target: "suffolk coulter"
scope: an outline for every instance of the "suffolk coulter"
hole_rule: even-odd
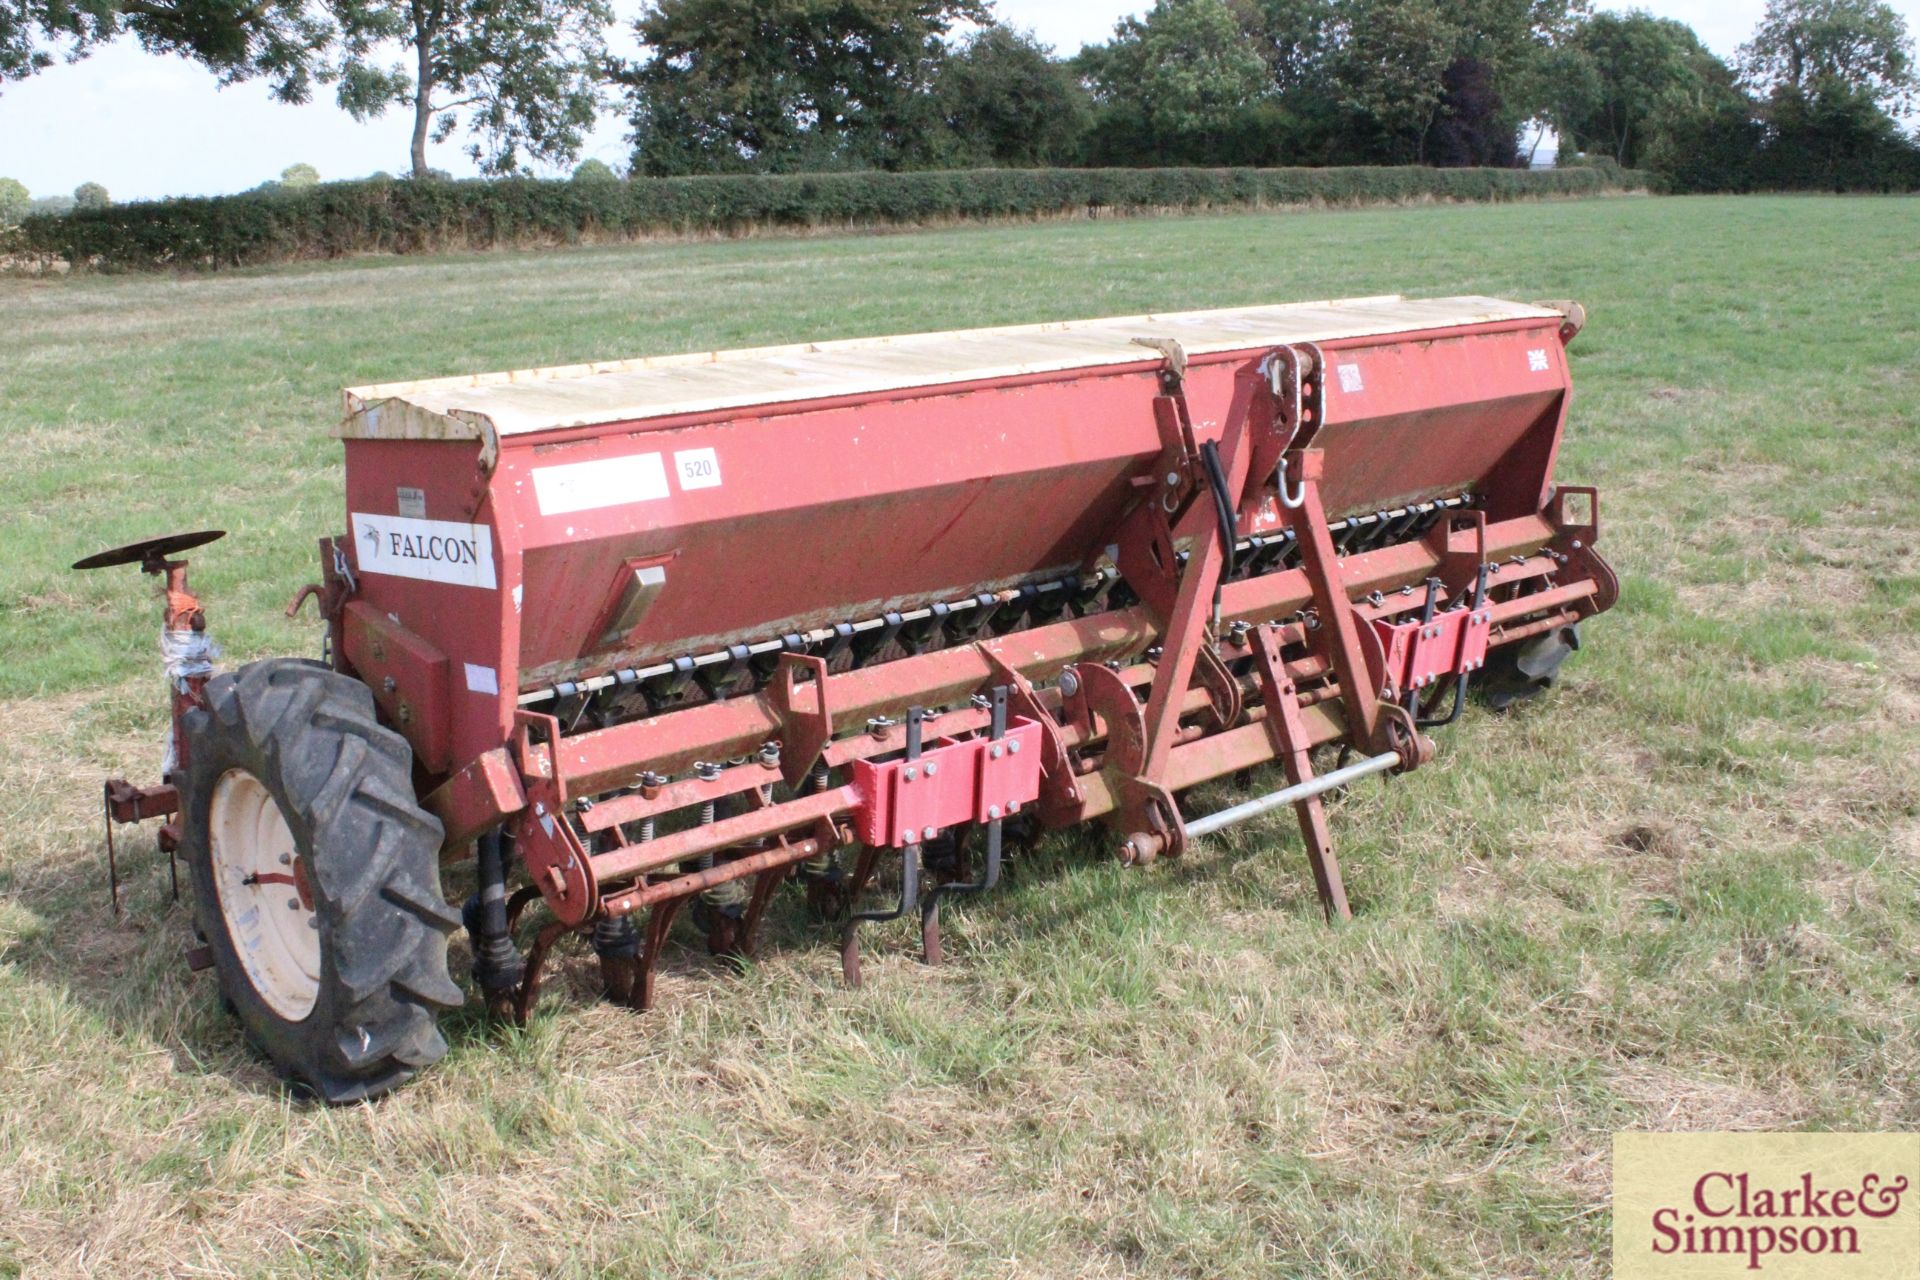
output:
[[[287,1075],[330,1101],[380,1094],[444,1052],[435,1015],[463,998],[448,972],[447,937],[470,932],[475,985],[498,1014],[525,1019],[552,946],[570,931],[591,940],[611,999],[646,1008],[660,951],[683,907],[716,953],[748,954],[770,898],[790,881],[838,928],[846,980],[858,984],[860,924],[918,915],[926,960],[939,962],[942,902],[995,887],[1006,840],[1098,818],[1123,863],[1148,865],[1231,823],[1290,805],[1328,918],[1349,915],[1321,797],[1361,778],[1419,768],[1473,686],[1502,703],[1550,684],[1583,619],[1614,603],[1616,578],[1596,553],[1596,494],[1552,482],[1570,391],[1564,348],[1583,322],[1576,306],[1384,297],[729,351],[359,388],[345,393],[346,532],[322,539],[315,597],[328,631],[327,662],[272,658],[219,676],[180,553],[217,533],[160,538],[81,563],[137,563],[163,578],[175,738],[162,784],[106,783],[111,826],[163,815],[162,845],[188,864],[202,947],[249,1034]],[[1203,817],[1182,812],[1183,790],[1278,760],[1287,786]],[[475,857],[479,892],[458,912],[440,894],[442,863]]]

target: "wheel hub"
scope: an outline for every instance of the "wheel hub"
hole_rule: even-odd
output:
[[[306,860],[300,856],[283,811],[260,780],[244,769],[228,770],[217,782],[210,802],[209,823],[211,860],[220,912],[235,952],[255,993],[281,1018],[296,1022],[311,1014],[319,992],[321,944]]]

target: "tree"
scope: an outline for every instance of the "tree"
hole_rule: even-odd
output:
[[[1911,110],[1920,82],[1916,78],[1913,47],[1902,18],[1879,0],[1771,0],[1763,22],[1740,54],[1745,82],[1765,98],[1758,111],[1763,130],[1752,168],[1755,186],[1786,189],[1859,190],[1911,189],[1920,182],[1920,149],[1902,133],[1893,116]]]
[[[284,188],[299,188],[317,185],[320,181],[320,175],[317,169],[310,164],[299,162],[285,168],[280,175],[279,182]]]
[[[1756,166],[1764,134],[1751,102],[1741,93],[1690,101],[1671,99],[1662,105],[1656,127],[1650,130],[1642,162],[1661,176],[1668,189],[1683,192],[1724,191],[1743,192],[1752,190],[1757,182]]]
[[[1321,95],[1328,91],[1328,69],[1341,21],[1338,0],[1234,0],[1234,12],[1243,30],[1267,62],[1273,87],[1280,96]]]
[[[304,102],[310,95],[318,56],[335,34],[331,22],[307,0],[0,0],[0,82],[24,78],[59,60],[71,61],[86,56],[96,47],[122,35],[132,35],[147,52],[179,55],[202,62],[226,85],[258,76],[267,78],[276,97],[289,102]]]
[[[1806,92],[1783,88],[1777,91],[1764,112],[1766,132],[1755,166],[1758,184],[1768,188],[1843,191],[1913,190],[1920,185],[1920,147],[1903,134],[1895,120],[1882,109],[1871,89],[1833,86],[1822,92]]]
[[[571,176],[571,180],[578,183],[609,183],[619,181],[618,176],[612,168],[603,161],[596,158],[590,158],[576,167]]]
[[[96,182],[85,182],[76,188],[73,194],[75,207],[81,209],[97,209],[109,207],[112,203],[108,190],[103,185]]]
[[[931,91],[947,53],[944,37],[957,22],[988,22],[986,0],[650,0],[633,26],[649,57],[621,68],[616,76],[626,89],[635,172],[655,174],[860,167],[902,168],[919,161],[938,118]]]
[[[1910,105],[1916,90],[1912,47],[1898,14],[1871,0],[1773,0],[1754,38],[1742,48],[1742,82],[1762,98],[1752,98],[1719,60],[1697,55],[1690,60],[1699,75],[1659,93],[1646,124],[1645,163],[1661,174],[1669,188],[1683,191],[1785,189],[1896,191],[1920,188],[1920,150],[1889,113]]]
[[[1588,0],[1328,0],[1334,18],[1324,37],[1326,96],[1338,107],[1336,152],[1345,163],[1367,159],[1455,164],[1516,164],[1515,142],[1522,122],[1539,116],[1555,98],[1561,69],[1559,50],[1573,30]]]
[[[10,227],[18,224],[21,218],[30,210],[32,201],[28,188],[16,179],[0,176],[0,227]]]
[[[1492,65],[1477,57],[1456,58],[1442,73],[1442,91],[1438,111],[1426,141],[1426,161],[1441,167],[1491,166],[1512,167],[1518,163],[1517,127],[1496,87]]]
[[[1717,86],[1723,90],[1732,84],[1732,72],[1701,44],[1693,30],[1683,23],[1634,10],[1626,13],[1601,12],[1582,25],[1565,47],[1568,58],[1559,71],[1558,99],[1547,110],[1561,136],[1563,149],[1609,155],[1625,168],[1641,166],[1656,118],[1676,99],[1697,102]]]
[[[555,164],[573,158],[598,111],[598,84],[605,75],[605,30],[613,16],[607,0],[330,0],[342,34],[342,58],[328,73],[338,81],[338,100],[356,119],[367,120],[398,104],[412,112],[411,173],[416,179],[432,176],[427,160],[427,141],[443,141],[464,124],[471,139],[467,153],[490,175],[516,172],[523,156]],[[387,61],[398,46],[408,50],[410,65]]]
[[[1913,46],[1902,17],[1880,0],[1770,0],[1764,19],[1751,40],[1740,51],[1742,69],[1750,83],[1763,94],[1797,93],[1811,97],[1835,92],[1860,95],[1879,108],[1897,116],[1911,108],[1920,80],[1916,78]]]
[[[1377,130],[1391,160],[1425,163],[1427,136],[1438,116],[1445,93],[1444,74],[1454,60],[1459,33],[1434,0],[1354,0],[1345,7],[1345,32],[1334,68],[1342,106]]]
[[[1443,7],[1455,22],[1458,34],[1455,59],[1472,59],[1484,64],[1493,96],[1498,100],[1502,123],[1512,127],[1543,112],[1550,98],[1553,52],[1573,37],[1586,13],[1589,0],[1454,0]]]
[[[1095,100],[1108,110],[1103,128],[1135,126],[1142,129],[1162,152],[1203,152],[1218,145],[1249,109],[1272,92],[1269,65],[1225,0],[1158,0],[1143,18],[1122,18],[1110,43],[1084,48],[1077,63],[1094,87]]]
[[[947,130],[949,154],[957,163],[1008,166],[1034,166],[1067,162],[1084,132],[1089,118],[1087,95],[1066,65],[1052,58],[1052,51],[1030,35],[996,23],[976,32],[942,65],[936,84],[936,98]]]

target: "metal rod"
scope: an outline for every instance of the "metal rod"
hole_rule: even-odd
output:
[[[596,879],[602,883],[652,872],[710,850],[750,842],[858,808],[865,801],[862,793],[850,785],[830,791],[819,792],[766,809],[753,809],[704,827],[696,826],[661,836],[643,845],[633,845],[594,855],[591,862]]]
[[[1279,808],[1317,796],[1353,781],[1397,767],[1402,763],[1397,752],[1385,752],[1328,773],[1202,817],[1185,824],[1189,839],[1204,836]]]
[[[608,898],[604,904],[609,913],[619,914],[676,898],[684,898],[711,888],[779,867],[813,858],[820,852],[820,840],[809,838],[791,844],[744,856],[703,871],[654,882]]]

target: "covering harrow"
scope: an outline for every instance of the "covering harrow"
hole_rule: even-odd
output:
[[[717,954],[748,954],[773,895],[791,881],[839,931],[845,979],[858,985],[861,925],[918,915],[926,961],[940,962],[942,904],[995,887],[1008,841],[1097,818],[1121,862],[1147,865],[1237,821],[1291,806],[1326,916],[1350,914],[1322,798],[1357,779],[1419,768],[1474,687],[1501,703],[1551,684],[1583,618],[1611,607],[1618,585],[1597,553],[1598,497],[1552,478],[1571,393],[1564,348],[1584,322],[1577,305],[1385,297],[764,348],[358,388],[345,395],[347,531],[319,540],[321,575],[288,608],[315,597],[327,629],[327,662],[277,658],[214,676],[204,614],[176,554],[219,534],[158,538],[75,566],[136,562],[167,581],[165,631],[176,732],[162,784],[106,783],[110,853],[113,824],[163,816],[162,847],[188,862],[202,947],[248,1032],[287,1075],[331,1101],[378,1095],[444,1052],[434,1016],[463,997],[448,975],[447,937],[463,923],[473,939],[473,981],[496,1013],[525,1019],[552,947],[569,932],[591,939],[610,999],[647,1008],[662,947],[684,909]],[[1183,791],[1278,761],[1287,785],[1206,816],[1183,812]],[[459,913],[440,896],[440,863],[474,857],[479,890]]]

